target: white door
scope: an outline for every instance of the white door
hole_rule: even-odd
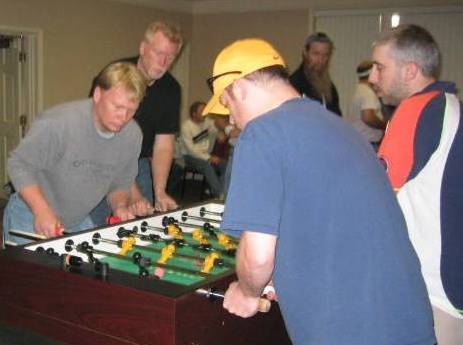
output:
[[[370,57],[372,44],[381,31],[391,28],[391,16],[395,13],[400,15],[400,23],[414,23],[423,26],[429,30],[436,40],[441,49],[443,61],[442,80],[450,80],[455,81],[458,87],[463,88],[463,70],[460,66],[463,59],[463,50],[460,43],[463,32],[463,6],[448,8],[439,7],[433,8],[404,8],[399,11],[388,9],[365,11],[321,11],[315,13],[314,29],[318,31],[324,31],[332,38],[335,48],[331,64],[331,74],[340,94],[340,105],[345,115],[352,97],[357,80],[355,72],[356,66],[363,60]]]
[[[21,43],[19,37],[5,36],[0,36],[1,43],[0,48],[0,141],[0,186],[3,187],[8,180],[6,169],[6,162],[9,151],[18,144],[21,137],[21,127],[20,123],[21,113],[20,104],[21,96],[21,82],[20,51]],[[0,197],[6,198],[3,188],[0,188]]]
[[[379,29],[381,18],[378,14],[369,12],[358,14],[352,13],[351,15],[326,12],[316,18],[316,31],[321,31],[326,33],[332,40],[334,44],[334,49],[330,67],[330,73],[339,93],[340,105],[344,118],[348,118],[348,109],[353,96],[358,79],[356,73],[356,69],[359,63],[371,57],[371,45],[379,33]]]

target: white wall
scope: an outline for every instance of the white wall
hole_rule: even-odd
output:
[[[340,94],[340,101],[342,112],[346,114],[357,80],[355,69],[359,62],[370,57],[372,44],[380,31],[390,28],[390,18],[393,13],[399,13],[401,17],[400,23],[414,23],[426,27],[433,35],[441,48],[443,65],[441,80],[453,80],[459,87],[463,87],[463,70],[460,65],[463,60],[463,48],[460,43],[463,36],[463,7],[412,8],[396,10],[392,9],[385,9],[366,11],[328,11],[316,12],[313,19],[314,30],[326,32],[334,40],[335,50],[331,64],[331,74]]]

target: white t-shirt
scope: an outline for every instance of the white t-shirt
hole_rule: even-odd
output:
[[[193,122],[190,117],[181,124],[181,151],[183,155],[190,155],[196,158],[208,161],[207,160],[211,157],[210,152],[212,151],[215,141],[217,133],[217,129],[214,124],[214,121],[209,118],[205,118],[204,122],[197,123]]]
[[[378,142],[382,138],[383,132],[382,130],[373,128],[369,126],[362,121],[361,114],[362,110],[371,109],[375,111],[377,117],[381,119],[383,118],[381,112],[381,105],[378,98],[374,92],[367,84],[359,83],[356,88],[348,114],[347,119],[353,126],[360,133],[370,142]]]

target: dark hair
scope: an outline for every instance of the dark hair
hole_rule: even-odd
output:
[[[189,109],[189,113],[191,117],[198,109],[201,105],[205,105],[205,102],[201,101],[197,101],[193,103],[192,104]]]
[[[304,50],[307,51],[310,47],[311,44],[316,43],[325,43],[329,44],[330,48],[330,53],[333,49],[333,43],[326,33],[322,32],[315,32],[307,37],[305,40],[304,45]]]
[[[394,57],[402,63],[413,62],[418,65],[425,76],[432,77],[437,79],[440,73],[441,59],[439,49],[437,44],[430,32],[422,27],[412,24],[402,24],[382,34],[373,46],[379,46],[387,44],[391,44],[391,51]]]
[[[357,67],[356,72],[359,79],[359,80],[363,80],[368,79],[370,72],[370,71],[373,66],[373,62],[369,60],[365,60],[367,61],[362,61]]]
[[[287,81],[289,78],[289,73],[286,67],[279,65],[273,65],[271,66],[265,67],[251,73],[245,76],[244,78],[253,81],[262,81],[267,82],[273,80],[280,80]]]

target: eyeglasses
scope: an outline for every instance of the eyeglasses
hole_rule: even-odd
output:
[[[206,81],[209,88],[212,93],[214,93],[214,89],[213,85],[214,81],[221,77],[226,76],[224,75],[235,74],[240,74],[243,72],[239,71],[229,71],[231,72],[227,72],[208,78]]]

